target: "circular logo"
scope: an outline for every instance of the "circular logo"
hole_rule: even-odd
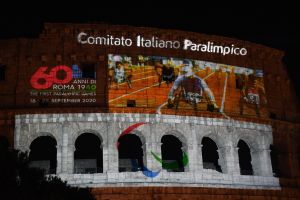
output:
[[[155,159],[156,160],[162,164],[162,168],[165,169],[177,169],[179,168],[179,164],[178,161],[173,161],[175,162],[168,163],[162,160],[158,155],[151,151],[151,154]],[[146,124],[143,122],[139,122],[141,123],[137,123],[130,126],[126,129],[120,134],[118,139],[124,136],[125,135],[130,134],[132,131],[140,126]],[[153,178],[157,176],[160,172],[162,170],[160,170],[156,172],[151,170],[144,166],[142,171],[145,176],[148,177]],[[189,158],[188,160],[188,156],[184,151],[183,154],[183,158],[182,163],[183,161],[183,166],[185,166],[188,164]],[[131,163],[135,166],[132,166],[138,168],[138,163],[136,162]],[[117,139],[116,147],[119,151],[119,143]]]

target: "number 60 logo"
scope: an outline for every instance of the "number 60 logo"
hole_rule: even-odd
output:
[[[48,73],[46,73],[48,67],[44,66],[40,67],[32,76],[30,82],[32,87],[36,89],[46,89],[51,87],[54,83],[59,84],[64,84],[69,83],[72,79],[72,70],[70,67],[63,65],[59,66],[57,66],[51,69],[52,70]],[[66,75],[64,79],[58,79],[57,76],[57,72],[59,71],[63,71],[67,74]]]

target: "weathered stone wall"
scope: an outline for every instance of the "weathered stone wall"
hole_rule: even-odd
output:
[[[141,184],[145,186],[178,186],[182,185],[193,186],[225,187],[242,188],[275,188],[279,187],[279,180],[273,177],[269,147],[273,142],[272,133],[272,129],[270,125],[238,121],[231,119],[219,119],[199,117],[140,114],[119,114],[89,113],[83,113],[79,114],[48,114],[20,115],[16,116],[15,139],[15,148],[25,151],[30,151],[29,147],[32,141],[38,137],[48,135],[54,137],[57,142],[57,173],[70,184],[95,187],[102,186],[110,186],[114,185],[119,186],[126,185],[137,186]],[[143,144],[144,154],[146,158],[145,166],[154,171],[163,170],[157,177],[151,178],[144,176],[142,172],[125,172],[119,173],[118,168],[118,152],[116,145],[119,135],[129,126],[141,122],[146,123],[132,132],[140,137]],[[100,138],[102,142],[103,154],[103,173],[93,174],[74,174],[74,161],[75,141],[81,134],[86,132],[94,134]],[[189,157],[189,162],[183,173],[168,172],[162,168],[161,164],[155,161],[150,152],[151,151],[157,152],[161,158],[161,138],[167,134],[171,134],[178,138],[183,144],[182,150],[187,153]],[[202,137],[208,137],[215,141],[218,147],[219,160],[223,173],[208,169],[203,169],[201,146]],[[240,175],[239,161],[237,150],[237,144],[240,139],[244,140],[249,146],[251,150],[252,162],[254,172],[254,176],[245,176]]]

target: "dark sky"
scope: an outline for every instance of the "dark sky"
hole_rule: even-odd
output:
[[[278,49],[283,50],[286,54],[284,61],[287,65],[288,71],[296,89],[298,95],[300,98],[300,80],[298,80],[298,74],[300,74],[300,67],[298,63],[300,40],[300,33],[296,30],[300,28],[300,19],[298,7],[295,5],[290,5],[287,1],[283,2],[261,5],[262,4],[248,4],[243,2],[238,5],[227,5],[216,3],[213,5],[195,5],[183,2],[181,5],[161,5],[157,3],[144,3],[139,6],[137,4],[126,7],[126,3],[121,5],[113,0],[110,5],[104,5],[83,1],[78,1],[78,3],[70,3],[66,5],[41,3],[40,5],[31,5],[27,4],[21,5],[17,3],[6,8],[2,6],[2,12],[0,12],[0,38],[29,37],[37,37],[42,30],[44,22],[76,22],[80,23],[97,22],[104,22],[114,24],[123,24],[137,26],[143,26],[184,30],[203,33],[230,37],[257,43]]]

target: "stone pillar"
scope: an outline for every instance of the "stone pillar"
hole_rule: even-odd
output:
[[[253,175],[257,176],[262,175],[262,168],[260,160],[261,159],[260,157],[261,155],[260,151],[262,150],[258,149],[250,149],[251,159],[251,163],[253,171]]]
[[[271,160],[270,154],[270,150],[268,149],[256,149],[252,151],[251,152],[252,162],[253,172],[254,170],[254,175],[269,176],[273,176]]]
[[[227,174],[240,175],[239,157],[238,156],[238,148],[233,146],[226,146],[222,148],[225,153],[226,169],[227,170],[226,172]]]
[[[262,175],[267,176],[273,176],[272,166],[270,152],[272,151],[269,149],[263,149],[261,153],[262,154],[261,157],[261,166],[263,167],[262,170]]]
[[[108,158],[109,160],[108,156],[109,158],[108,150],[108,146],[107,144],[103,144],[103,142],[101,146],[102,148],[102,155],[103,169],[103,173],[106,173],[108,171],[109,165]]]
[[[118,154],[118,150],[115,143],[110,143],[106,145],[105,144],[103,151],[103,160],[104,168],[103,172],[112,173],[118,173],[119,171],[119,163]]]
[[[71,174],[74,173],[74,154],[75,150],[76,150],[74,145],[72,144],[71,144],[67,146],[67,163],[66,161],[67,165],[67,173]]]
[[[67,133],[63,133],[62,145],[61,150],[61,173],[67,173],[68,171],[67,166],[67,162],[68,146],[68,135]]]
[[[223,173],[227,174],[228,170],[227,169],[228,166],[227,165],[226,159],[227,161],[226,156],[227,153],[225,152],[228,151],[228,148],[220,147],[219,147],[218,151],[217,149],[219,159],[218,160],[218,164],[221,166],[222,172]]]
[[[143,153],[144,153],[144,156],[146,156],[146,163],[143,164],[150,170],[153,171],[158,171],[162,169],[162,164],[156,160],[152,154],[151,155],[151,151],[157,155],[161,158],[161,143],[159,142],[146,142],[146,147]]]
[[[187,138],[187,148],[188,148],[186,153],[188,154],[189,163],[188,164],[188,170],[191,172],[197,172],[202,171],[203,167],[202,150],[202,145],[198,143],[197,136],[197,130],[196,126],[192,123],[190,123],[188,129],[189,127],[191,135],[190,138]]]
[[[117,147],[117,141],[121,132],[122,128],[120,123],[114,122],[107,122],[106,125],[106,132],[107,138],[104,146],[103,153],[103,161],[105,166],[106,164],[106,171],[103,172],[105,173],[119,173],[119,157],[118,159],[119,153]]]
[[[189,159],[188,162],[187,166],[185,166],[185,171],[196,172],[201,170],[202,162],[202,153],[198,151],[198,147],[197,143],[191,143],[193,144],[188,144],[187,147],[188,148],[186,152],[184,148],[183,151],[185,151],[185,153],[187,153]]]
[[[196,171],[203,171],[203,164],[202,149],[203,145],[201,144],[197,144],[197,153],[195,159],[197,160],[196,163],[197,161]]]
[[[15,127],[14,136],[14,148],[16,149],[20,149],[20,142],[21,130],[21,126],[19,116],[17,120],[16,118],[16,122],[14,123],[16,123]]]
[[[22,145],[17,146],[19,147],[14,147],[17,149],[23,152],[27,152],[27,153],[29,157],[30,151],[30,147],[29,149],[30,145],[29,143],[28,147],[26,144],[26,146]]]
[[[56,174],[58,174],[62,173],[62,147],[61,145],[57,145],[56,147],[57,153],[57,161]]]
[[[74,172],[74,153],[75,149],[74,144],[69,144],[69,140],[68,133],[63,133],[61,156],[61,168],[60,173],[70,173],[70,174]]]

